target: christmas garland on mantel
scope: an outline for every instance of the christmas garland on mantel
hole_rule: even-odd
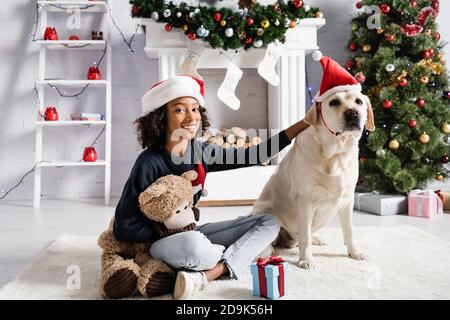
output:
[[[303,18],[322,18],[323,14],[316,8],[309,7],[301,0],[290,0],[286,2],[281,0],[271,5],[264,6],[257,3],[253,0],[246,1],[250,3],[246,8],[235,11],[228,8],[219,8],[203,6],[190,6],[183,2],[178,5],[160,0],[130,0],[132,18],[150,18],[160,23],[165,23],[165,30],[169,32],[174,28],[182,29],[190,40],[200,39],[209,44],[214,48],[233,49],[243,48],[247,50],[253,47],[260,48],[276,41],[285,42],[285,33],[290,28],[294,28]],[[239,4],[242,9],[242,0]]]

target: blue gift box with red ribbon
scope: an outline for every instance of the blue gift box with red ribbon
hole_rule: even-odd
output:
[[[268,298],[273,300],[283,296],[286,294],[286,288],[287,280],[286,282],[287,263],[280,257],[272,256],[267,259],[258,258],[258,261],[251,264],[251,270],[253,281],[253,295]]]

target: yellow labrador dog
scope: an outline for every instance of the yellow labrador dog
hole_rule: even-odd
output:
[[[363,131],[364,126],[371,131],[375,129],[372,109],[369,99],[359,91],[336,92],[320,102],[316,102],[306,115],[305,120],[310,126],[296,136],[294,145],[280,163],[277,169],[263,189],[253,208],[253,213],[271,212],[277,217],[282,229],[274,245],[289,247],[299,246],[299,254],[298,267],[312,269],[314,265],[311,244],[323,245],[320,240],[313,236],[315,232],[334,216],[338,214],[349,257],[358,260],[368,259],[358,248],[353,237],[352,216],[354,201],[354,191],[358,178],[358,143]]]

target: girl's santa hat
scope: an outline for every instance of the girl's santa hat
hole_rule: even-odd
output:
[[[358,91],[362,90],[361,86],[353,76],[346,70],[335,61],[328,57],[323,56],[320,51],[315,51],[312,56],[314,61],[320,61],[323,69],[323,73],[320,90],[314,98],[315,102],[321,102],[332,95],[338,92]]]
[[[144,116],[171,101],[177,98],[184,97],[186,96],[195,98],[198,102],[200,106],[204,106],[204,84],[203,80],[187,75],[179,75],[157,83],[151,87],[149,91],[143,96],[142,101],[143,116]]]

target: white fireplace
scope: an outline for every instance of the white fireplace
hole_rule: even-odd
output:
[[[325,25],[325,19],[315,19],[302,19],[296,27],[287,31],[285,44],[281,44],[282,52],[277,65],[277,72],[280,78],[280,82],[278,86],[267,85],[267,128],[269,132],[277,132],[289,126],[304,117],[306,105],[305,80],[305,56],[318,49],[317,42],[317,30]],[[208,191],[208,196],[202,199],[201,205],[237,205],[252,204],[275,169],[275,165],[252,167],[222,172],[214,172],[207,175],[205,186]],[[180,65],[184,57],[189,40],[183,32],[174,30],[170,32],[165,31],[164,24],[157,23],[150,19],[138,19],[138,24],[145,26],[146,34],[146,45],[144,50],[150,59],[158,59],[159,71],[159,79],[162,80],[181,73]],[[230,56],[233,50],[214,49],[200,40],[194,40],[199,44],[203,45],[205,49],[198,62],[198,72],[202,75],[202,69],[209,69],[208,74],[213,69],[226,69],[230,60],[221,51]],[[242,69],[258,67],[265,54],[264,48],[246,50],[233,57],[233,63]],[[216,92],[208,92],[207,86],[205,96],[210,94],[216,96]],[[277,159],[281,158],[286,151],[282,151]],[[240,107],[245,109],[245,104]],[[214,119],[210,119],[214,125]]]

